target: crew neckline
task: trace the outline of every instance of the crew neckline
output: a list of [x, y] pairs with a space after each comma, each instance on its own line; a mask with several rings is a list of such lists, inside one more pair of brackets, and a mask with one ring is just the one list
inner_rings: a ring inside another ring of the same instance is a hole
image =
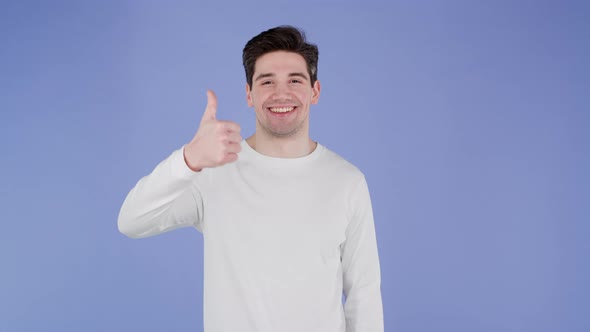
[[298, 167], [306, 165], [314, 161], [321, 155], [324, 150], [324, 146], [317, 142], [315, 149], [310, 153], [306, 155], [301, 157], [289, 158], [273, 157], [265, 155], [257, 151], [249, 145], [247, 141], [244, 138], [241, 143], [242, 149], [240, 153], [249, 159], [255, 160], [259, 163], [277, 167]]

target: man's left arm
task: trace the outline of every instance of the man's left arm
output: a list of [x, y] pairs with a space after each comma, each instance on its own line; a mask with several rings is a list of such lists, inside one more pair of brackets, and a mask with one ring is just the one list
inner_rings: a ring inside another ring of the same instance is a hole
[[343, 290], [346, 298], [344, 306], [346, 321], [346, 332], [384, 332], [383, 311], [381, 292], [381, 286], [380, 266], [371, 201], [367, 184], [363, 175], [358, 181], [350, 195], [348, 213], [349, 218], [346, 233], [346, 240], [341, 246], [341, 259], [343, 271]]

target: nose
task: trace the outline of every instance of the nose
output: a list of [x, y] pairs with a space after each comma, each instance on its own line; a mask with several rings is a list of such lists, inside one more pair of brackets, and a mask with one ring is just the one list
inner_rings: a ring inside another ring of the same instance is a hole
[[289, 84], [279, 83], [275, 85], [275, 89], [274, 90], [273, 95], [275, 99], [289, 99], [290, 95], [290, 89], [288, 85]]

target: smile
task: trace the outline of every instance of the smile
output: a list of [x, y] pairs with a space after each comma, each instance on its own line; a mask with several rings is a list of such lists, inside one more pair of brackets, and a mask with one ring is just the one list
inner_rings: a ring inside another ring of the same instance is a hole
[[274, 113], [285, 113], [293, 111], [296, 107], [292, 106], [293, 107], [271, 107], [267, 109]]

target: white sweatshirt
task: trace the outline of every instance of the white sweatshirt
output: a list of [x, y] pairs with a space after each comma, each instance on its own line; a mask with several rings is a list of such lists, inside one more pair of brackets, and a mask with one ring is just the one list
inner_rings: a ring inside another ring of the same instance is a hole
[[[122, 233], [133, 238], [149, 237], [181, 227], [193, 226], [204, 235], [204, 331], [209, 332], [383, 332], [383, 312], [380, 285], [380, 268], [370, 196], [364, 176], [356, 167], [320, 144], [311, 154], [300, 158], [287, 159], [268, 157], [257, 152], [244, 141], [237, 162], [193, 172], [184, 161], [182, 148], [175, 151], [157, 166], [150, 175], [143, 177], [129, 193], [120, 211], [118, 225]], [[342, 301], [343, 291], [346, 298], [343, 306]]]

